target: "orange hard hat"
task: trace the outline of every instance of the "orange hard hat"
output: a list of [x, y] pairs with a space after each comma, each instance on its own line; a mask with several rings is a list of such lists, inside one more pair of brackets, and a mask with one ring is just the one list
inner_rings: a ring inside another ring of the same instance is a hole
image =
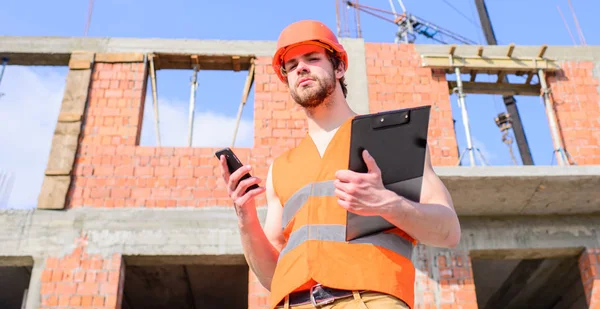
[[281, 81], [285, 83], [286, 79], [281, 72], [282, 60], [286, 52], [293, 47], [304, 44], [315, 44], [323, 47], [337, 54], [344, 63], [346, 71], [348, 67], [348, 55], [344, 48], [338, 41], [334, 33], [324, 24], [318, 21], [310, 20], [303, 20], [291, 24], [282, 31], [277, 42], [277, 49], [272, 61], [272, 65], [275, 72]]

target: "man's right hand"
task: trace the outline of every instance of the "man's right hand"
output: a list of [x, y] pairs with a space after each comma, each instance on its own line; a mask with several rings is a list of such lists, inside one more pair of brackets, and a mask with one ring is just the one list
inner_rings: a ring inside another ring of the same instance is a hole
[[235, 208], [238, 215], [245, 210], [246, 206], [254, 205], [254, 198], [265, 191], [265, 187], [259, 187], [247, 192], [245, 191], [254, 184], [258, 184], [262, 182], [260, 178], [253, 176], [240, 182], [241, 177], [251, 171], [251, 167], [247, 164], [231, 174], [229, 172], [225, 156], [221, 154], [220, 161], [221, 173], [226, 185], [228, 195], [234, 203]]

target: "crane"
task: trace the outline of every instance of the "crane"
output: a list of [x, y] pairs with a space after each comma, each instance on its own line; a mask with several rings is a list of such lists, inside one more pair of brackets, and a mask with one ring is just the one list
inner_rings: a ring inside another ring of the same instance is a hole
[[[348, 15], [341, 8], [344, 6], [355, 9], [355, 16], [356, 36], [361, 38], [360, 21], [359, 12], [363, 12], [394, 24], [398, 25], [398, 30], [395, 37], [395, 42], [400, 43], [414, 43], [417, 39], [417, 34], [442, 44], [457, 44], [475, 45], [477, 43], [467, 38], [432, 23], [406, 11], [406, 9], [401, 0], [398, 1], [402, 9], [402, 13], [397, 13], [392, 0], [389, 1], [392, 11], [389, 11], [374, 7], [361, 4], [357, 0], [353, 1], [345, 0], [336, 0], [338, 36], [343, 37], [348, 37], [352, 36], [349, 28]], [[389, 18], [381, 14], [390, 14]]]

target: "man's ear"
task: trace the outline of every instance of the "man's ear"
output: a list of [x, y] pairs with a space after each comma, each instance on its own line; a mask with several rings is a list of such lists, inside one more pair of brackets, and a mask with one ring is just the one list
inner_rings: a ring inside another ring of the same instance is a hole
[[345, 66], [343, 62], [340, 62], [340, 63], [336, 69], [335, 70], [336, 74], [336, 78], [338, 79], [344, 76], [345, 72]]

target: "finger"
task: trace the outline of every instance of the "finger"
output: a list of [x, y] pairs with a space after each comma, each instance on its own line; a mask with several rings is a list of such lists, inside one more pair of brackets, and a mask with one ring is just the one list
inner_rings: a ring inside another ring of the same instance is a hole
[[336, 189], [335, 192], [336, 197], [340, 200], [344, 201], [345, 202], [352, 203], [352, 202], [354, 199], [354, 197], [346, 192], [342, 190]]
[[351, 207], [350, 203], [346, 201], [339, 199], [338, 198], [337, 202], [341, 207], [348, 211], [350, 211]]
[[227, 164], [226, 159], [224, 155], [221, 155], [219, 159], [220, 160], [220, 164], [221, 172], [222, 176], [226, 183], [230, 182], [229, 181], [229, 177], [230, 177]]
[[248, 201], [265, 192], [266, 188], [262, 187], [258, 187], [247, 192], [247, 193], [240, 197], [235, 200], [236, 205], [245, 205]]
[[339, 181], [347, 183], [356, 183], [360, 181], [361, 174], [360, 176], [360, 174], [350, 170], [338, 170], [335, 174], [335, 176]]
[[364, 160], [370, 174], [371, 173], [380, 174], [380, 170], [375, 160], [366, 149], [363, 152], [363, 160]]
[[239, 182], [239, 183], [236, 189], [235, 187], [235, 195], [239, 197], [244, 196], [245, 192], [251, 185], [256, 184], [258, 185], [261, 181], [262, 180], [256, 177], [251, 177], [249, 178]]
[[338, 190], [350, 195], [352, 195], [355, 193], [356, 193], [357, 188], [356, 184], [343, 182], [337, 180], [335, 181], [334, 182], [334, 187]]
[[229, 182], [228, 180], [229, 188], [231, 191], [235, 191], [235, 190], [238, 185], [239, 180], [240, 181], [241, 177], [250, 172], [252, 168], [248, 165], [244, 166], [243, 166], [234, 172], [229, 176]]

